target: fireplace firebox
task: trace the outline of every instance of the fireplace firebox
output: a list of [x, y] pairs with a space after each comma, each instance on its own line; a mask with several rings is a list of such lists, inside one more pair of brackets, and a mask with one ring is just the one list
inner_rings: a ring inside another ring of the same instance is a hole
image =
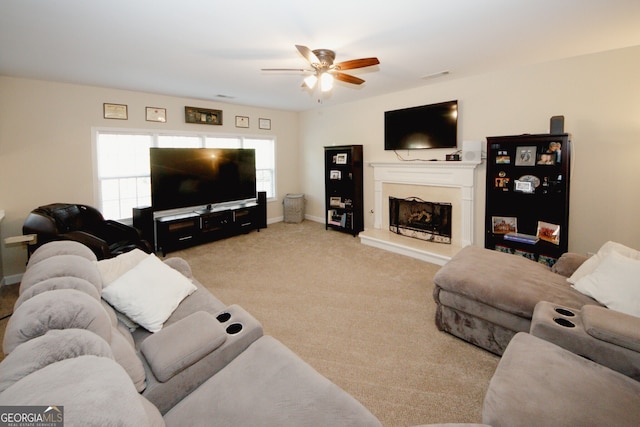
[[451, 244], [452, 220], [452, 207], [451, 203], [432, 202], [426, 201], [416, 197], [404, 198], [389, 197], [389, 229], [394, 233], [422, 240], [438, 243]]

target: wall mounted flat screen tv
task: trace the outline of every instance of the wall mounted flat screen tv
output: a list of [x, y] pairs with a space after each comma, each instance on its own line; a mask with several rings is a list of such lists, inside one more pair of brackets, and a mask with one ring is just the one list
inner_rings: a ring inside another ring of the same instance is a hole
[[458, 113], [457, 100], [390, 111], [385, 111], [385, 134], [384, 138], [385, 150], [405, 150], [439, 148], [455, 148], [457, 144], [457, 119]]
[[219, 203], [252, 199], [256, 197], [255, 149], [173, 148], [150, 148], [150, 154], [152, 205], [155, 211], [189, 207], [196, 207]]

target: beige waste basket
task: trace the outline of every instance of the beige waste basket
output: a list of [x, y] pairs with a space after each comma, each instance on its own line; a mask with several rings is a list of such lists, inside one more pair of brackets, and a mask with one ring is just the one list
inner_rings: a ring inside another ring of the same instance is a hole
[[287, 194], [284, 199], [284, 223], [301, 223], [304, 219], [304, 205], [305, 203], [304, 194]]

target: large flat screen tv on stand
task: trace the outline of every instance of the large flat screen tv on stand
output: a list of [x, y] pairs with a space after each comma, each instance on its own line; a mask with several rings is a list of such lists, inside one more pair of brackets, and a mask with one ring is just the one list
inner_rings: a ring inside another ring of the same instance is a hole
[[152, 207], [155, 212], [183, 208], [192, 208], [199, 211], [211, 210], [216, 204], [243, 201], [256, 198], [255, 149], [200, 148], [150, 148], [151, 184]]

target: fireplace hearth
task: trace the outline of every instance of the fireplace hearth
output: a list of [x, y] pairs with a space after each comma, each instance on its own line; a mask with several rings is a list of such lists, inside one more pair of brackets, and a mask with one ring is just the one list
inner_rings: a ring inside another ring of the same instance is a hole
[[416, 197], [403, 198], [389, 197], [389, 230], [397, 234], [422, 240], [438, 243], [451, 244], [452, 222], [452, 207], [451, 203], [446, 203], [425, 201]]

